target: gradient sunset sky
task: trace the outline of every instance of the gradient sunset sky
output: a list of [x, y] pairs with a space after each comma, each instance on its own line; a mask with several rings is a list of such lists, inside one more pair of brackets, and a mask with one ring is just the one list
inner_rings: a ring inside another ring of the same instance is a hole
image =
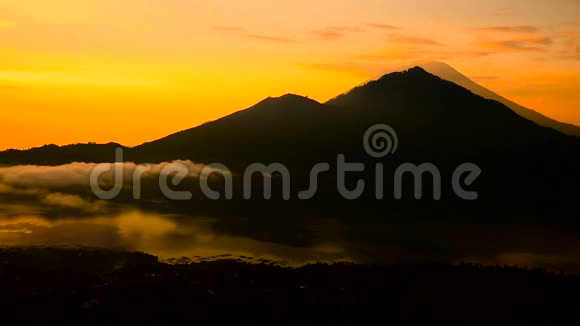
[[438, 60], [448, 63], [477, 82], [518, 103], [558, 120], [580, 125], [580, 0], [397, 1], [375, 0], [296, 0], [292, 1], [254, 0], [0, 0], [0, 149], [40, 146], [47, 143], [64, 144], [82, 142], [117, 142], [130, 146], [153, 140], [250, 106], [266, 97], [294, 93], [324, 101], [396, 66], [424, 60]]

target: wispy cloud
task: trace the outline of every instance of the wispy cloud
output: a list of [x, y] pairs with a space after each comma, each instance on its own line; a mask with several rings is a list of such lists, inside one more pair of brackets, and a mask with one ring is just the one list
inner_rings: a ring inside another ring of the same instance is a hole
[[372, 28], [384, 30], [397, 30], [401, 29], [400, 27], [392, 25], [375, 23], [371, 23], [367, 24], [367, 26]]
[[329, 26], [325, 29], [333, 31], [348, 33], [349, 32], [361, 32], [365, 31], [361, 28], [357, 26]]
[[345, 37], [349, 33], [354, 33], [363, 32], [362, 28], [355, 26], [329, 26], [325, 28], [320, 30], [314, 30], [309, 33], [314, 37], [319, 40], [336, 40]]
[[259, 35], [251, 34], [247, 37], [263, 41], [275, 42], [286, 43], [293, 43], [297, 41], [284, 36], [277, 36]]
[[383, 51], [359, 54], [354, 59], [372, 62], [390, 62], [394, 60], [401, 60], [406, 63], [411, 60], [434, 61], [440, 60], [439, 61], [462, 57], [467, 58], [485, 57], [491, 54], [489, 51], [469, 50], [460, 50], [448, 51], [443, 47], [432, 47], [429, 49], [419, 48], [415, 49], [411, 48], [401, 49], [395, 52]]
[[540, 27], [529, 25], [522, 25], [518, 26], [491, 26], [483, 27], [469, 28], [474, 31], [494, 33], [536, 33], [540, 31]]
[[474, 44], [479, 48], [492, 53], [521, 52], [541, 52], [546, 50], [547, 46], [553, 43], [552, 37], [547, 34], [542, 32], [540, 27], [531, 25], [515, 25], [513, 26], [492, 26], [471, 28], [467, 29], [474, 32], [478, 39]]
[[544, 51], [546, 46], [552, 44], [553, 42], [551, 38], [546, 36], [541, 36], [537, 36], [519, 37], [507, 39], [495, 40], [487, 39], [489, 40], [483, 40], [476, 42], [476, 45], [491, 52], [516, 52], [535, 51], [539, 52]]
[[566, 30], [560, 32], [557, 37], [561, 40], [563, 47], [559, 50], [559, 54], [560, 58], [567, 60], [580, 60], [580, 32], [573, 30]]
[[322, 40], [336, 40], [344, 37], [345, 35], [346, 34], [337, 31], [329, 30], [313, 30], [315, 31], [311, 31], [311, 35], [317, 39]]
[[427, 38], [410, 36], [398, 34], [389, 34], [388, 37], [389, 41], [399, 44], [409, 45], [432, 46], [443, 46], [445, 45], [435, 40]]
[[212, 29], [218, 32], [229, 33], [234, 35], [238, 35], [242, 37], [246, 37], [258, 40], [271, 42], [290, 43], [297, 42], [289, 37], [283, 36], [271, 35], [255, 34], [249, 33], [245, 27], [237, 26], [213, 26]]

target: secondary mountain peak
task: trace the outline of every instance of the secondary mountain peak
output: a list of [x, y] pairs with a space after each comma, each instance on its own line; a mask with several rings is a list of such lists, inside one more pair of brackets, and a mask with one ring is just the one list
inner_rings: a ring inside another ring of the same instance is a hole
[[425, 74], [429, 74], [426, 70], [419, 66], [415, 66], [411, 68], [410, 68], [403, 72], [403, 73], [410, 74], [414, 74], [418, 75]]
[[274, 99], [293, 100], [306, 100], [313, 101], [310, 99], [306, 96], [304, 96], [292, 93], [287, 93], [283, 95], [278, 97], [274, 97]]
[[198, 162], [217, 161], [245, 161], [251, 159], [256, 160], [295, 154], [286, 150], [304, 142], [320, 127], [320, 123], [328, 113], [324, 105], [306, 97], [294, 94], [287, 94], [277, 97], [269, 97], [246, 109], [238, 111], [214, 121], [186, 130], [174, 134], [150, 143], [146, 143], [135, 148], [137, 160], [144, 161], [152, 161], [171, 160], [176, 158], [192, 159]]
[[423, 68], [419, 66], [415, 66], [396, 72], [388, 73], [384, 75], [377, 80], [381, 80], [395, 78], [422, 78], [426, 80], [432, 80], [435, 76], [427, 71]]
[[290, 93], [288, 93], [281, 96], [275, 97], [269, 97], [265, 99], [258, 103], [255, 107], [270, 107], [279, 109], [287, 107], [300, 107], [316, 105], [320, 105], [320, 103], [314, 100], [307, 97]]

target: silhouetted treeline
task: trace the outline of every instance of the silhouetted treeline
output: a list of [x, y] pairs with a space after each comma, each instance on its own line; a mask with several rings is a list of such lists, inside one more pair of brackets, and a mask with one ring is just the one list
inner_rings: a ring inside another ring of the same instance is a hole
[[351, 324], [355, 325], [412, 321], [446, 321], [472, 324], [507, 323], [522, 324], [527, 322], [553, 324], [565, 321], [572, 324], [580, 320], [580, 278], [521, 268], [472, 265], [450, 265], [426, 263], [404, 263], [392, 265], [317, 264], [296, 268], [283, 267], [269, 263], [249, 263], [234, 259], [172, 265], [160, 263], [154, 257], [143, 254], [94, 249], [73, 249], [25, 248], [0, 250], [0, 310], [4, 321], [75, 321], [85, 323], [97, 323], [108, 321], [151, 322], [160, 318], [166, 323], [179, 322], [234, 322], [238, 324], [262, 322], [288, 324], [298, 323]]

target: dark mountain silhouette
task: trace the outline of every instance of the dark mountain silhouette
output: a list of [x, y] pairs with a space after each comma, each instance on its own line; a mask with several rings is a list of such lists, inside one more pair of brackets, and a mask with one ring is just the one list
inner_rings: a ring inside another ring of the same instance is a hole
[[450, 81], [464, 87], [485, 98], [492, 99], [502, 103], [523, 117], [545, 127], [549, 127], [569, 135], [580, 137], [580, 127], [575, 125], [561, 122], [555, 120], [547, 117], [535, 111], [522, 106], [478, 84], [450, 66], [442, 62], [435, 61], [420, 64], [418, 65], [427, 71], [442, 78]]
[[[344, 154], [349, 162], [360, 162], [369, 167], [364, 173], [352, 176], [346, 181], [352, 184], [359, 178], [363, 178], [372, 185], [374, 181], [373, 166], [379, 162], [385, 164], [387, 193], [392, 193], [393, 172], [398, 165], [409, 162], [414, 164], [431, 163], [439, 167], [443, 179], [443, 200], [457, 201], [451, 188], [450, 177], [459, 164], [469, 162], [478, 164], [483, 172], [482, 177], [471, 187], [482, 195], [475, 205], [486, 208], [494, 213], [525, 210], [550, 215], [557, 207], [562, 214], [573, 214], [570, 208], [576, 197], [580, 162], [580, 138], [565, 135], [550, 128], [544, 127], [522, 117], [500, 102], [482, 97], [465, 88], [415, 67], [403, 72], [392, 73], [358, 87], [323, 104], [307, 98], [289, 94], [278, 98], [268, 98], [252, 107], [222, 118], [125, 151], [125, 159], [137, 162], [154, 162], [187, 159], [200, 163], [224, 163], [239, 177], [247, 165], [256, 162], [263, 163], [282, 162], [292, 171], [292, 183], [302, 186], [297, 190], [304, 190], [308, 184], [310, 168], [317, 162], [329, 162], [333, 167], [339, 153]], [[85, 144], [82, 151], [76, 151], [74, 146], [60, 149], [0, 153], [0, 163], [54, 164], [86, 160], [111, 162], [114, 157], [113, 145], [96, 147], [94, 152]], [[395, 129], [399, 139], [399, 148], [395, 154], [381, 159], [371, 158], [363, 148], [363, 136], [366, 130], [376, 124], [387, 124]], [[336, 194], [336, 170], [332, 169], [320, 182], [319, 192], [324, 196], [331, 193]], [[408, 205], [433, 213], [433, 207], [412, 201]], [[449, 209], [466, 204], [461, 203], [438, 207], [442, 213], [449, 213]], [[404, 198], [413, 198], [412, 187], [406, 187]], [[380, 211], [374, 204], [365, 204], [369, 210]], [[366, 199], [375, 199], [372, 193]], [[360, 205], [355, 209], [360, 213]]]
[[[335, 155], [340, 152], [362, 152], [362, 136], [367, 128], [376, 123], [386, 123], [394, 127], [404, 144], [400, 150], [407, 152], [414, 150], [447, 153], [482, 153], [483, 148], [528, 150], [540, 146], [559, 148], [563, 144], [578, 143], [578, 139], [567, 137], [547, 128], [543, 128], [515, 114], [501, 103], [478, 96], [466, 89], [428, 73], [423, 69], [416, 67], [406, 71], [392, 73], [358, 87], [323, 104], [301, 96], [289, 94], [276, 98], [268, 98], [249, 108], [211, 122], [126, 150], [127, 158], [140, 162], [155, 162], [179, 159], [190, 159], [199, 163], [222, 162], [238, 165], [259, 161], [315, 161], [329, 154]], [[105, 145], [79, 144], [60, 147], [49, 145], [25, 151], [12, 150], [0, 152], [0, 164], [60, 164], [75, 161], [99, 162], [112, 160], [114, 147], [119, 145], [111, 143]]]
[[97, 163], [114, 161], [114, 157], [115, 149], [119, 147], [126, 149], [128, 148], [116, 143], [100, 144], [89, 143], [85, 144], [74, 144], [62, 146], [58, 146], [54, 144], [23, 150], [12, 149], [0, 152], [0, 164], [9, 165], [27, 164], [40, 165], [57, 165], [75, 162], [92, 162]]
[[[564, 135], [550, 128], [545, 128], [523, 118], [498, 101], [483, 98], [460, 86], [428, 73], [421, 68], [417, 67], [405, 71], [389, 74], [354, 89], [331, 100], [327, 104], [351, 119], [351, 133], [361, 135], [368, 126], [381, 121], [386, 122], [397, 131], [400, 149], [392, 159], [397, 163], [406, 162], [420, 163], [429, 162], [436, 164], [444, 174], [450, 175], [458, 164], [464, 162], [474, 162], [480, 166], [484, 174], [476, 188], [483, 194], [479, 201], [502, 202], [496, 209], [512, 208], [520, 204], [528, 207], [531, 199], [543, 207], [559, 206], [571, 199], [577, 191], [571, 181], [577, 182], [580, 178], [575, 165], [579, 164], [580, 142], [578, 138]], [[453, 190], [447, 189], [448, 195]]]
[[333, 114], [327, 107], [313, 100], [293, 94], [288, 94], [277, 98], [268, 98], [250, 108], [232, 114], [212, 122], [207, 123], [134, 148], [131, 155], [135, 160], [150, 162], [178, 159], [189, 159], [202, 163], [221, 162], [240, 167], [255, 162], [268, 162], [274, 160], [284, 161], [296, 159], [301, 160], [313, 155], [310, 148], [323, 146], [333, 141], [324, 135], [325, 128], [333, 126], [332, 120]]
[[363, 156], [362, 137], [367, 128], [378, 123], [386, 123], [395, 128], [402, 142], [401, 151], [409, 155], [434, 155], [441, 157], [473, 155], [486, 156], [492, 152], [530, 152], [544, 146], [547, 151], [556, 150], [563, 144], [578, 142], [571, 138], [522, 118], [499, 102], [483, 98], [461, 87], [430, 74], [418, 67], [407, 71], [389, 74], [376, 81], [367, 83], [333, 99], [324, 105], [306, 98], [290, 94], [277, 98], [269, 98], [252, 107], [212, 122], [134, 148], [131, 155], [135, 160], [148, 162], [175, 159], [190, 159], [200, 163], [229, 162], [235, 165], [253, 162], [290, 162], [319, 161], [334, 157], [339, 153]]
[[358, 119], [370, 123], [374, 121], [388, 121], [397, 131], [420, 145], [438, 146], [440, 150], [449, 149], [449, 145], [455, 145], [450, 149], [455, 152], [464, 152], [471, 147], [488, 146], [498, 147], [519, 146], [536, 146], [543, 143], [568, 139], [556, 132], [539, 127], [530, 121], [522, 118], [498, 102], [478, 96], [466, 89], [427, 72], [421, 68], [415, 67], [403, 72], [389, 74], [356, 88], [329, 101], [326, 105], [343, 109], [345, 114], [354, 116]]

